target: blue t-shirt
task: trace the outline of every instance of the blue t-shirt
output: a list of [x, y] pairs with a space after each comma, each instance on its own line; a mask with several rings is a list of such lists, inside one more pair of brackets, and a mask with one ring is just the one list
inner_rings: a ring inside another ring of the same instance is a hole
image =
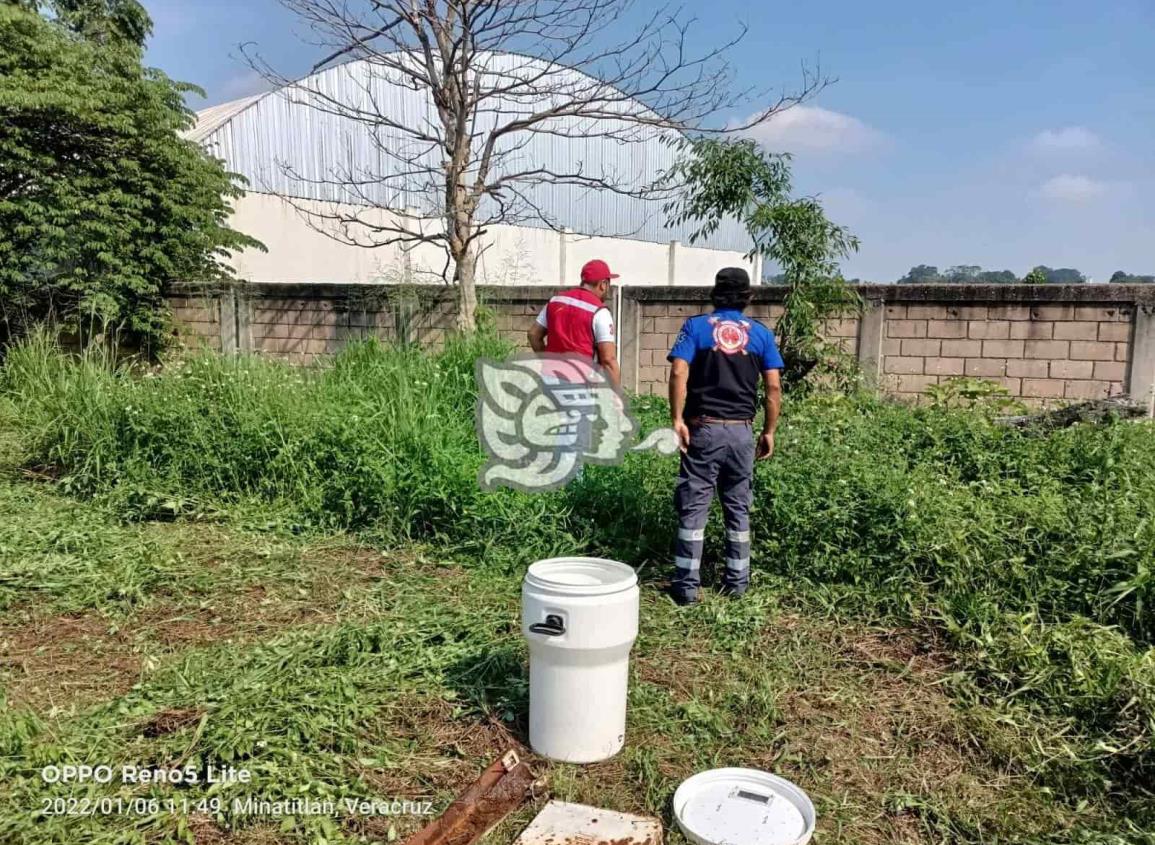
[[745, 316], [738, 310], [725, 309], [687, 318], [667, 358], [670, 362], [677, 358], [689, 362], [689, 376], [684, 418], [707, 416], [723, 419], [753, 419], [756, 414], [758, 384], [764, 371], [783, 368], [784, 364], [776, 344], [773, 332], [756, 320]]

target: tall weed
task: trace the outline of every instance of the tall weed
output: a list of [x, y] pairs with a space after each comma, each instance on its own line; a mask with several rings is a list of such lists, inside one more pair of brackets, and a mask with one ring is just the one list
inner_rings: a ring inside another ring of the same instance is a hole
[[[1000, 427], [978, 409], [913, 408], [868, 397], [818, 396], [787, 404], [773, 461], [758, 464], [753, 520], [755, 565], [763, 577], [871, 616], [932, 625], [954, 643], [976, 694], [1007, 702], [1009, 716], [1054, 726], [1024, 765], [1059, 783], [1104, 783], [1104, 778], [1155, 785], [1155, 675], [1152, 670], [1155, 531], [1155, 430], [1149, 422], [1084, 425], [1048, 433]], [[29, 463], [51, 469], [69, 490], [106, 499], [125, 516], [143, 518], [256, 499], [282, 506], [308, 525], [355, 530], [386, 541], [435, 540], [480, 567], [510, 572], [542, 556], [591, 551], [629, 561], [647, 576], [665, 574], [674, 522], [671, 500], [677, 461], [652, 454], [631, 454], [620, 467], [589, 467], [563, 491], [539, 495], [481, 492], [475, 479], [484, 459], [474, 433], [474, 360], [509, 352], [497, 339], [483, 336], [453, 340], [433, 356], [409, 346], [353, 345], [328, 366], [296, 367], [257, 358], [198, 354], [144, 375], [92, 356], [67, 358], [40, 338], [10, 351], [0, 378], [0, 389], [17, 414]], [[648, 398], [634, 404], [646, 427], [663, 424], [664, 404]], [[720, 526], [714, 521], [707, 549], [720, 548]]]

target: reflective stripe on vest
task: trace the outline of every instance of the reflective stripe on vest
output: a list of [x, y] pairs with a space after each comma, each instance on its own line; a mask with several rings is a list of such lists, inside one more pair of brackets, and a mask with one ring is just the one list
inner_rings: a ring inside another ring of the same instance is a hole
[[592, 359], [596, 357], [593, 327], [593, 318], [605, 305], [594, 293], [582, 288], [575, 288], [557, 294], [550, 299], [546, 308], [547, 335], [546, 340], [546, 351], [552, 353], [575, 353]]

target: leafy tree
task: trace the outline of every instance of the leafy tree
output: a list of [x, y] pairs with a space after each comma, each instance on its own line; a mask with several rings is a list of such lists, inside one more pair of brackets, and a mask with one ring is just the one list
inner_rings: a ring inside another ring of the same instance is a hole
[[974, 283], [982, 271], [981, 267], [977, 265], [959, 265], [948, 268], [944, 273], [944, 282], [959, 284]]
[[1009, 284], [1019, 281], [1011, 270], [986, 271], [977, 265], [958, 265], [941, 272], [934, 265], [916, 265], [904, 276], [898, 280], [898, 284], [939, 284], [943, 283], [962, 284]]
[[46, 5], [20, 0], [0, 0], [0, 319], [9, 336], [20, 333], [32, 320], [52, 316], [85, 333], [120, 331], [147, 342], [156, 340], [165, 329], [163, 293], [174, 279], [213, 280], [229, 276], [221, 260], [230, 249], [259, 244], [227, 227], [231, 199], [240, 193], [232, 175], [178, 133], [192, 125], [193, 117], [182, 101], [184, 93], [195, 89], [142, 66], [143, 44], [152, 24], [137, 0], [60, 0]]
[[1121, 270], [1117, 270], [1109, 279], [1109, 283], [1130, 284], [1155, 284], [1155, 275], [1137, 275], [1129, 274]]
[[[1087, 283], [1088, 279], [1083, 273], [1073, 268], [1053, 268], [1043, 265], [1038, 265], [1028, 274], [1028, 278], [1042, 278], [1046, 284], [1080, 284]], [[1031, 283], [1041, 283], [1036, 281]]]
[[1035, 267], [1024, 277], [1023, 282], [1026, 284], [1039, 285], [1048, 283], [1048, 276], [1045, 268], [1041, 267]]
[[939, 283], [944, 280], [936, 266], [928, 265], [923, 264], [912, 267], [905, 276], [901, 277], [898, 281], [899, 284], [928, 284]]
[[[378, 80], [391, 80], [424, 96], [428, 109], [398, 109], [359, 84], [331, 87], [323, 76], [294, 81], [253, 57], [252, 64], [275, 85], [293, 84], [294, 102], [354, 127], [382, 151], [380, 165], [342, 166], [345, 151], [338, 150], [325, 173], [300, 183], [329, 185], [347, 203], [323, 211], [289, 201], [314, 226], [342, 243], [367, 247], [424, 245], [443, 252], [443, 278], [457, 287], [457, 328], [468, 332], [476, 328], [476, 270], [484, 235], [492, 226], [531, 223], [557, 229], [561, 222], [543, 199], [543, 190], [581, 202], [587, 192], [661, 202], [670, 192], [653, 190], [654, 175], [590, 156], [562, 167], [527, 153], [533, 137], [552, 136], [561, 144], [594, 139], [645, 161], [645, 147], [669, 137], [713, 135], [751, 128], [824, 88], [827, 80], [804, 69], [800, 90], [765, 100], [748, 89], [732, 88], [730, 61], [743, 34], [712, 47], [701, 28], [672, 8], [638, 16], [634, 0], [373, 0], [366, 2], [279, 0], [313, 31], [309, 41], [327, 49], [314, 71], [343, 59], [366, 61]], [[385, 196], [399, 198], [411, 213], [379, 215]], [[723, 117], [737, 112], [750, 117], [723, 130]], [[302, 172], [286, 161], [289, 178]]]
[[807, 377], [819, 363], [831, 359], [837, 349], [822, 337], [822, 322], [860, 308], [862, 298], [843, 280], [837, 262], [858, 248], [858, 240], [844, 228], [830, 222], [816, 198], [793, 198], [789, 155], [763, 152], [753, 141], [706, 137], [683, 142], [683, 154], [670, 177], [682, 188], [677, 198], [665, 206], [673, 224], [694, 223], [697, 227], [690, 237], [691, 244], [715, 231], [725, 218], [739, 219], [754, 243], [749, 255], [758, 254], [777, 265], [788, 290], [776, 332], [785, 364], [783, 383], [786, 390], [808, 386]]
[[1018, 278], [1015, 273], [1009, 270], [1002, 270], [998, 271], [984, 271], [978, 274], [977, 281], [983, 284], [1014, 284], [1018, 282]]

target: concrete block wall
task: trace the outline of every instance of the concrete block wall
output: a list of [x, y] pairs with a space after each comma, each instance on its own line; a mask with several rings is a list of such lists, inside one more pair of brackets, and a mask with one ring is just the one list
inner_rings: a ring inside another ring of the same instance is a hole
[[[1022, 285], [862, 285], [858, 289], [866, 305], [861, 313], [828, 322], [824, 334], [857, 358], [868, 380], [890, 395], [916, 402], [930, 386], [961, 376], [993, 380], [1030, 404], [1048, 405], [1127, 393], [1152, 407], [1155, 382], [1155, 285], [1026, 286]], [[175, 290], [171, 305], [186, 334], [225, 351], [254, 351], [304, 363], [338, 351], [351, 340], [373, 337], [438, 345], [454, 327], [455, 290], [444, 286], [391, 286], [269, 283], [240, 285], [212, 292], [189, 287]], [[641, 393], [665, 393], [667, 374], [666, 355], [686, 317], [709, 310], [709, 287], [624, 286], [611, 297], [620, 336], [619, 353], [626, 388]], [[543, 286], [493, 286], [479, 288], [479, 299], [493, 312], [499, 334], [523, 347], [527, 328], [555, 289]], [[758, 287], [748, 313], [773, 327], [783, 312], [784, 287]]]
[[1108, 397], [1126, 392], [1133, 308], [1130, 304], [1099, 303], [1005, 304], [891, 303], [885, 305], [885, 337], [883, 341], [882, 385], [888, 393], [911, 399], [931, 385], [953, 377], [967, 376], [991, 380], [1004, 386], [1012, 395], [1032, 400], [1078, 400]]
[[192, 291], [185, 293], [177, 293], [170, 296], [168, 302], [174, 319], [185, 342], [191, 345], [203, 345], [220, 352], [222, 348], [222, 336], [220, 315], [222, 298], [220, 292], [207, 291], [199, 293]]
[[[170, 305], [184, 338], [194, 343], [206, 340], [212, 348], [228, 352], [251, 351], [302, 364], [337, 353], [349, 342], [373, 337], [390, 342], [412, 341], [427, 346], [438, 347], [455, 326], [455, 290], [442, 286], [395, 286], [275, 284], [244, 284], [212, 291], [198, 291], [191, 286], [180, 288], [170, 298]], [[552, 293], [548, 287], [501, 287], [479, 288], [479, 299], [493, 312], [499, 334], [522, 346], [529, 324]]]

